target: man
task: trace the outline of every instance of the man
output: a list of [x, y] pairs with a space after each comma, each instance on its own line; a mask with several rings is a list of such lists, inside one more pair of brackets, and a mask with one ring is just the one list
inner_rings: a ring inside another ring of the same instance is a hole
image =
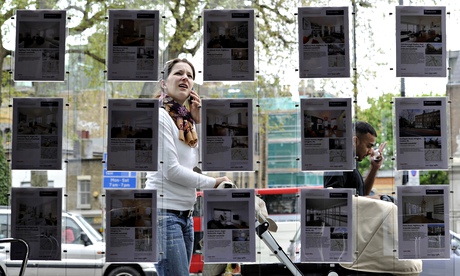
[[[387, 142], [382, 143], [378, 149], [380, 156], [374, 156], [374, 148], [376, 141], [377, 134], [374, 128], [368, 123], [360, 121], [355, 122], [355, 130], [356, 134], [353, 138], [353, 142], [355, 149], [357, 162], [361, 161], [368, 156], [373, 155], [370, 159], [371, 166], [369, 172], [364, 180], [358, 169], [353, 169], [353, 171], [337, 172], [324, 172], [324, 187], [343, 188], [355, 188], [358, 195], [363, 196], [369, 196], [373, 187], [377, 173], [383, 162], [383, 158], [382, 154]], [[376, 198], [381, 198], [377, 194]]]

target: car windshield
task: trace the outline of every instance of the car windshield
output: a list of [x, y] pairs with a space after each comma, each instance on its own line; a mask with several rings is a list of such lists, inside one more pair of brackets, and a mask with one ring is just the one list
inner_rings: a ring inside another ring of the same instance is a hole
[[460, 256], [460, 239], [457, 235], [457, 234], [451, 231], [451, 247], [452, 253], [453, 253], [458, 256]]
[[10, 218], [8, 215], [4, 214], [3, 214], [1, 215], [0, 216], [0, 238], [5, 238], [9, 237], [10, 225]]
[[[76, 219], [80, 221], [83, 225], [84, 224], [86, 230], [88, 230], [84, 232], [88, 235], [90, 235], [99, 242], [103, 240], [102, 235], [93, 228], [82, 216], [78, 215], [74, 215]], [[86, 232], [88, 231], [89, 233]]]

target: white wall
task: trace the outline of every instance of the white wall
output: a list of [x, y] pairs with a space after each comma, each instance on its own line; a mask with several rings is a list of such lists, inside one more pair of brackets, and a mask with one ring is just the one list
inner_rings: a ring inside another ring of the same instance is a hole
[[[64, 169], [60, 170], [49, 170], [47, 171], [48, 177], [48, 181], [53, 181], [54, 183], [54, 187], [60, 188], [59, 187], [66, 188], [66, 171], [65, 169], [66, 167], [64, 163], [62, 167]], [[31, 178], [31, 171], [29, 170], [11, 170], [12, 176], [12, 187], [21, 187], [21, 183], [24, 182], [30, 182]]]

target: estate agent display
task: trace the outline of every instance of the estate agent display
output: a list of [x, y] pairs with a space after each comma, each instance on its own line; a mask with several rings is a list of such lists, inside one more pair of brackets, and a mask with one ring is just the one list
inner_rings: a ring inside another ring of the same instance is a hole
[[66, 41], [66, 10], [18, 10], [16, 13], [16, 45], [14, 58], [15, 64], [14, 77], [15, 81], [64, 81], [65, 69], [64, 70], [65, 58], [64, 60]]
[[114, 262], [145, 262], [149, 261], [154, 262], [157, 260], [157, 248], [156, 244], [157, 226], [157, 197], [156, 190], [116, 189], [106, 189], [106, 219], [107, 223], [106, 238], [106, 255], [107, 261]]
[[13, 98], [13, 130], [12, 141], [14, 146], [12, 148], [12, 169], [27, 169], [60, 170], [62, 167], [62, 152], [63, 130], [63, 98]]

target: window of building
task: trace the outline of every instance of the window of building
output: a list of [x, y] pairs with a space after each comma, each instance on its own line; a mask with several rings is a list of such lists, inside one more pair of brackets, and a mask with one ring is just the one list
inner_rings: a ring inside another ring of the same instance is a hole
[[[21, 187], [32, 187], [31, 182], [29, 181], [21, 181], [20, 184]], [[54, 180], [48, 180], [48, 187], [54, 187]]]
[[31, 182], [29, 181], [21, 181], [21, 187], [31, 187]]
[[77, 207], [79, 208], [86, 209], [90, 209], [91, 207], [91, 176], [79, 176], [77, 180]]

